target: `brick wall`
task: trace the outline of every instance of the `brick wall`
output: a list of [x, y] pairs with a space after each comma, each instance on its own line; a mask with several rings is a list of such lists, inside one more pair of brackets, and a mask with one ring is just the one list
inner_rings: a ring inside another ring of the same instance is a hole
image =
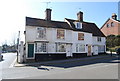
[[[101, 29], [101, 30], [104, 34], [106, 36], [113, 34], [114, 35], [120, 35], [120, 22], [118, 25], [118, 22], [112, 19], [109, 19], [103, 26]], [[111, 26], [112, 21], [114, 24], [114, 26]], [[109, 24], [109, 27], [107, 27], [107, 24]]]

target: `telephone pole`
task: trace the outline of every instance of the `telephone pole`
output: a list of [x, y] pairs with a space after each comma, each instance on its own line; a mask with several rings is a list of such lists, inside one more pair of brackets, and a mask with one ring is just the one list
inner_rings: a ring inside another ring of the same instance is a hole
[[20, 35], [20, 31], [18, 31], [18, 35], [17, 42], [17, 61], [18, 63], [18, 59], [19, 51], [19, 41]]

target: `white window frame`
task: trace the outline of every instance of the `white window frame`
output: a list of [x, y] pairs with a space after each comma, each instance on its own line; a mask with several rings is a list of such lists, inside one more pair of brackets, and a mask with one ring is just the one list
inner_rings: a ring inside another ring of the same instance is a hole
[[[84, 33], [79, 33], [78, 31], [78, 40], [80, 41], [84, 41]], [[82, 34], [83, 36], [82, 38], [81, 35], [79, 40], [79, 38], [79, 34]]]
[[[67, 32], [63, 29], [56, 29], [56, 38], [60, 40], [65, 40], [65, 38], [66, 33], [65, 32]], [[64, 31], [64, 37], [64, 38], [58, 38], [58, 31], [60, 30]]]
[[[47, 53], [48, 50], [48, 43], [47, 42], [37, 42], [35, 43], [35, 53]], [[43, 47], [44, 46], [43, 44], [45, 44], [45, 47]], [[41, 45], [41, 46], [40, 46]], [[39, 47], [38, 47], [39, 46]], [[45, 49], [44, 48], [45, 48]], [[43, 49], [44, 49], [44, 50]]]
[[100, 42], [102, 42], [102, 38], [101, 37], [97, 37], [97, 41]]
[[[58, 52], [65, 53], [66, 51], [66, 44], [64, 43], [56, 43], [56, 52]], [[63, 47], [64, 51], [62, 50], [61, 50], [60, 46], [61, 46], [64, 45], [64, 49]]]
[[37, 39], [46, 39], [46, 28], [42, 27], [38, 27], [36, 28], [37, 32]]
[[76, 46], [76, 51], [77, 53], [81, 52], [85, 52], [85, 45], [83, 44], [77, 43]]
[[82, 23], [78, 22], [75, 22], [75, 27], [78, 29], [82, 29]]
[[98, 45], [98, 52], [105, 52], [105, 46], [104, 45], [100, 45], [99, 47]]

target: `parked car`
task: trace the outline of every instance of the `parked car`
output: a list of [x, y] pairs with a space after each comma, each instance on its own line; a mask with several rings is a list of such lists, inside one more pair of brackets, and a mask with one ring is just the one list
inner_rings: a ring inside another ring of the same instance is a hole
[[0, 61], [3, 60], [3, 55], [0, 54]]
[[120, 54], [120, 48], [117, 48], [116, 51], [117, 54]]

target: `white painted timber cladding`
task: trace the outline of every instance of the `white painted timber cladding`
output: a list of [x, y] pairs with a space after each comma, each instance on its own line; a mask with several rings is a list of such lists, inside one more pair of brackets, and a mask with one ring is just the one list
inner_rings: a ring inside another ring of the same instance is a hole
[[92, 40], [94, 45], [105, 45], [106, 40], [105, 37], [101, 37], [101, 42], [99, 42], [97, 41], [97, 37], [95, 36], [93, 36], [93, 40]]
[[97, 37], [96, 36], [92, 36], [92, 33], [80, 32], [79, 33], [84, 33], [84, 40], [78, 40], [78, 35], [78, 31], [75, 31], [63, 29], [65, 30], [65, 39], [61, 40], [57, 39], [57, 28], [46, 28], [46, 39], [37, 39], [37, 30], [36, 28], [38, 27], [32, 26], [26, 26], [26, 43], [38, 41], [49, 41], [48, 46], [48, 52], [53, 53], [57, 52], [56, 51], [55, 47], [56, 49], [55, 42], [71, 43], [72, 43], [72, 53], [76, 53], [76, 44], [79, 43], [85, 45], [85, 52], [86, 54], [88, 51], [88, 47], [86, 45], [91, 45], [91, 53], [92, 51], [93, 53], [93, 48], [92, 46], [94, 45], [98, 46], [96, 45], [105, 45], [106, 40], [105, 37], [102, 37], [102, 41], [100, 42], [97, 41]]

